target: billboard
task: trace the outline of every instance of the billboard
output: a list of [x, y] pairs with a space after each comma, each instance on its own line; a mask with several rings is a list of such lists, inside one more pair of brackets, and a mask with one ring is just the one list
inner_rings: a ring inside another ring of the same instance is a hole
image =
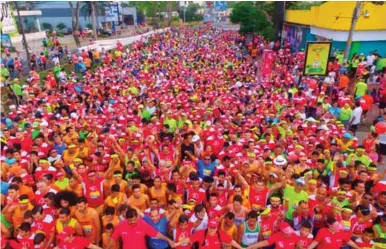
[[305, 59], [304, 71], [304, 75], [313, 76], [319, 76], [326, 75], [327, 73], [329, 56], [331, 49], [331, 42], [307, 42], [306, 48]]
[[12, 47], [12, 44], [11, 39], [9, 35], [10, 34], [1, 34], [1, 41], [3, 46], [6, 47]]
[[290, 24], [285, 23], [283, 26], [282, 37], [283, 41], [287, 42], [289, 45], [292, 52], [296, 52], [301, 50], [301, 49], [305, 48], [306, 42], [306, 36], [309, 31], [309, 27]]
[[119, 16], [118, 3], [111, 3], [111, 4], [105, 7], [104, 6], [105, 12], [105, 21], [108, 22], [119, 22]]

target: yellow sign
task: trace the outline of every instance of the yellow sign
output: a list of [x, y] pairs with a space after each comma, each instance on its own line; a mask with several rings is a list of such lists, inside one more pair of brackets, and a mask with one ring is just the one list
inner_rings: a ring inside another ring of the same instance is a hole
[[304, 70], [304, 75], [313, 76], [326, 75], [327, 73], [329, 56], [331, 48], [331, 43], [329, 42], [308, 42], [307, 44], [305, 61]]

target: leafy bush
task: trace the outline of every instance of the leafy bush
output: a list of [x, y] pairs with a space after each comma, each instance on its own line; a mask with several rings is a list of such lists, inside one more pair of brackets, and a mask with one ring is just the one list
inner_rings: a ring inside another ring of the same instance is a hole
[[63, 23], [60, 23], [56, 25], [56, 28], [59, 30], [65, 29], [66, 27], [67, 26]]
[[234, 4], [230, 18], [231, 23], [240, 23], [240, 33], [244, 34], [254, 32], [261, 34], [266, 37], [270, 39], [274, 39], [275, 35], [275, 31], [273, 25], [268, 21], [266, 13], [256, 7], [253, 2], [238, 2]]
[[49, 23], [42, 23], [42, 26], [44, 30], [53, 30], [53, 26]]

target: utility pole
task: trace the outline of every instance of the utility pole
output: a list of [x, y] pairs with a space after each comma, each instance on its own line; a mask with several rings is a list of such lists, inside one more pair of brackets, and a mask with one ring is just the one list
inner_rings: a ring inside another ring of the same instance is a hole
[[23, 45], [26, 52], [27, 62], [27, 68], [29, 72], [30, 70], [30, 62], [31, 64], [30, 57], [29, 49], [27, 42], [22, 24], [22, 19], [21, 21], [20, 13], [17, 0], [14, 2], [17, 13], [18, 21], [18, 29], [22, 36], [22, 45]]
[[356, 2], [355, 8], [354, 8], [352, 17], [351, 24], [348, 36], [344, 53], [344, 61], [347, 61], [350, 52], [352, 41], [353, 33], [355, 29], [356, 24], [359, 17], [360, 8], [361, 6], [361, 2]]

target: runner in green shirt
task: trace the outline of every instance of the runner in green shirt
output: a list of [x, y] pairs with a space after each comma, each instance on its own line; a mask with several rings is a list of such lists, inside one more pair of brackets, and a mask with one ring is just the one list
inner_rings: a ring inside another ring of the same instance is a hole
[[9, 76], [9, 72], [8, 68], [7, 68], [4, 66], [2, 66], [1, 69], [0, 74], [1, 72], [1, 76], [7, 79]]
[[308, 201], [308, 193], [302, 189], [304, 188], [305, 182], [302, 178], [300, 178], [296, 180], [296, 185], [294, 186], [286, 185], [286, 186], [283, 191], [284, 203], [285, 201], [286, 214], [285, 218], [289, 220], [293, 220], [293, 213], [298, 207], [300, 201]]
[[346, 103], [341, 109], [341, 112], [339, 117], [340, 121], [344, 122], [349, 121], [350, 118], [352, 113], [352, 109], [351, 109], [349, 104]]
[[365, 153], [365, 149], [361, 146], [356, 149], [356, 153], [349, 156], [348, 157], [346, 160], [346, 165], [350, 165], [353, 161], [359, 161], [364, 165], [367, 167], [370, 165], [371, 161], [371, 160]]
[[364, 96], [366, 93], [368, 86], [365, 82], [364, 83], [362, 78], [361, 77], [357, 83], [356, 82], [355, 91], [355, 97], [358, 98]]
[[13, 80], [12, 83], [12, 88], [14, 92], [18, 97], [22, 97], [22, 89], [20, 84], [19, 83], [19, 78], [18, 80], [17, 78]]

